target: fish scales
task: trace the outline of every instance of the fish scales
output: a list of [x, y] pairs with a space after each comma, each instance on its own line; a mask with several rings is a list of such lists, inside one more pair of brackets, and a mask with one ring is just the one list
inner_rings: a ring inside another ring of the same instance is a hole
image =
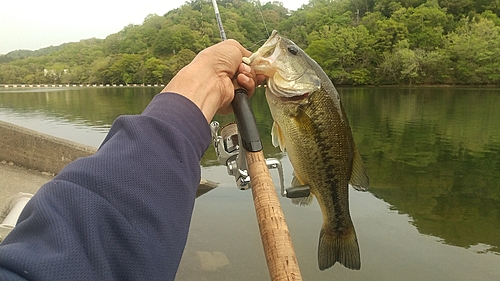
[[[356, 148], [346, 115], [338, 94], [333, 85], [321, 68], [291, 41], [280, 36], [275, 31], [268, 40], [249, 60], [257, 73], [268, 76], [268, 85], [266, 96], [274, 121], [273, 130], [273, 144], [278, 145], [287, 152], [294, 169], [294, 179], [291, 185], [309, 185], [311, 192], [317, 199], [323, 215], [323, 224], [320, 234], [318, 249], [318, 264], [321, 271], [338, 262], [351, 269], [359, 269], [361, 265], [357, 239], [350, 215], [348, 197], [349, 182], [361, 190], [367, 189], [369, 183], [361, 158]], [[295, 200], [300, 204], [310, 203], [310, 198]]]
[[[324, 215], [324, 225], [323, 229], [337, 237], [355, 235], [349, 212], [348, 199], [348, 183], [350, 179], [353, 155], [352, 154], [352, 138], [349, 126], [343, 118], [338, 113], [330, 96], [323, 89], [311, 94], [307, 104], [284, 104], [273, 100], [272, 93], [267, 92], [268, 102], [273, 109], [273, 117], [284, 133], [284, 140], [289, 158], [295, 170], [295, 175], [302, 184], [308, 184], [318, 201]], [[359, 252], [357, 245], [353, 251]], [[351, 267], [358, 268], [357, 264]], [[346, 131], [343, 133], [336, 133], [340, 131]], [[322, 268], [328, 266], [323, 264]]]

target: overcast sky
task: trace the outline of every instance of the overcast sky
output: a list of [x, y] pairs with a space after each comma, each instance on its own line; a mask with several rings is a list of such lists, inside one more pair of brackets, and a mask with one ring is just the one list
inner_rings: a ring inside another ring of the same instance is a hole
[[[161, 15], [184, 4], [186, 0], [150, 0], [132, 1], [89, 0], [79, 1], [57, 0], [2, 0], [0, 6], [0, 54], [5, 54], [11, 51], [22, 49], [35, 50], [53, 45], [55, 46], [68, 42], [77, 42], [81, 40], [94, 37], [103, 39], [108, 35], [119, 31], [128, 24], [141, 24], [148, 14], [156, 14]], [[295, 10], [308, 2], [308, 0], [281, 0], [285, 7], [291, 10]], [[262, 4], [269, 1], [263, 0]]]

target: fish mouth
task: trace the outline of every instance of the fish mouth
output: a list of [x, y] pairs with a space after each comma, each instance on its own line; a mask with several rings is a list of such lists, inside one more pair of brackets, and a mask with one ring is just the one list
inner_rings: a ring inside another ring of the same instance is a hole
[[273, 77], [277, 70], [273, 66], [274, 62], [278, 60], [281, 53], [278, 46], [281, 40], [281, 38], [274, 29], [273, 32], [269, 38], [262, 47], [261, 47], [249, 57], [250, 64], [253, 68], [257, 74], [264, 75], [268, 77]]
[[309, 67], [309, 63], [304, 59], [303, 51], [291, 41], [282, 37], [274, 30], [266, 42], [254, 53], [248, 59], [250, 65], [254, 69], [256, 74], [268, 77], [267, 82], [267, 86], [276, 97], [287, 101], [302, 100], [307, 97], [307, 94], [320, 89], [321, 85], [320, 79], [313, 70]]
[[273, 30], [271, 35], [261, 47], [249, 57], [249, 62], [253, 62], [255, 58], [259, 56], [268, 57], [268, 56], [263, 55], [274, 49], [278, 45], [281, 38], [278, 34], [276, 30]]

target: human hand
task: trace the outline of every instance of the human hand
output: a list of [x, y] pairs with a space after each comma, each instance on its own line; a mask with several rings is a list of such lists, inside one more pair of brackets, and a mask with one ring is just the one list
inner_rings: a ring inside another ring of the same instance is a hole
[[242, 58], [250, 56], [251, 52], [247, 50], [236, 41], [231, 39], [219, 43], [203, 50], [169, 82], [162, 92], [173, 92], [185, 96], [196, 104], [204, 114], [209, 123], [217, 111], [223, 114], [232, 112], [231, 103], [234, 96], [234, 90], [240, 86], [247, 90], [248, 94], [252, 95], [258, 82], [263, 81], [264, 77], [262, 76], [257, 77], [253, 69], [242, 63]]

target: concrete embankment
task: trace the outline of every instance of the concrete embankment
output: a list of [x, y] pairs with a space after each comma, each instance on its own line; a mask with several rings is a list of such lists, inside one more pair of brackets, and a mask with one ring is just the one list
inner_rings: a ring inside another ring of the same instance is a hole
[[0, 121], [0, 160], [14, 163], [15, 165], [52, 174], [56, 174], [65, 166], [69, 163], [81, 157], [90, 156], [96, 152], [96, 148], [80, 144], [41, 133], [18, 126], [8, 123]]
[[[12, 124], [0, 121], [0, 214], [9, 204], [9, 199], [20, 192], [30, 193], [34, 194], [44, 183], [48, 181], [64, 167], [69, 163], [81, 157], [90, 156], [96, 152], [96, 148], [51, 136], [31, 130]], [[198, 188], [197, 197], [209, 191], [217, 186], [217, 183], [202, 179]], [[6, 214], [0, 215], [0, 223]]]
[[[0, 121], [0, 212], [5, 212], [11, 198], [20, 192], [22, 192], [34, 194], [44, 183], [48, 181], [65, 166], [72, 161], [95, 153], [96, 148], [76, 143], [44, 134], [5, 122]], [[0, 216], [0, 223], [5, 215]]]

